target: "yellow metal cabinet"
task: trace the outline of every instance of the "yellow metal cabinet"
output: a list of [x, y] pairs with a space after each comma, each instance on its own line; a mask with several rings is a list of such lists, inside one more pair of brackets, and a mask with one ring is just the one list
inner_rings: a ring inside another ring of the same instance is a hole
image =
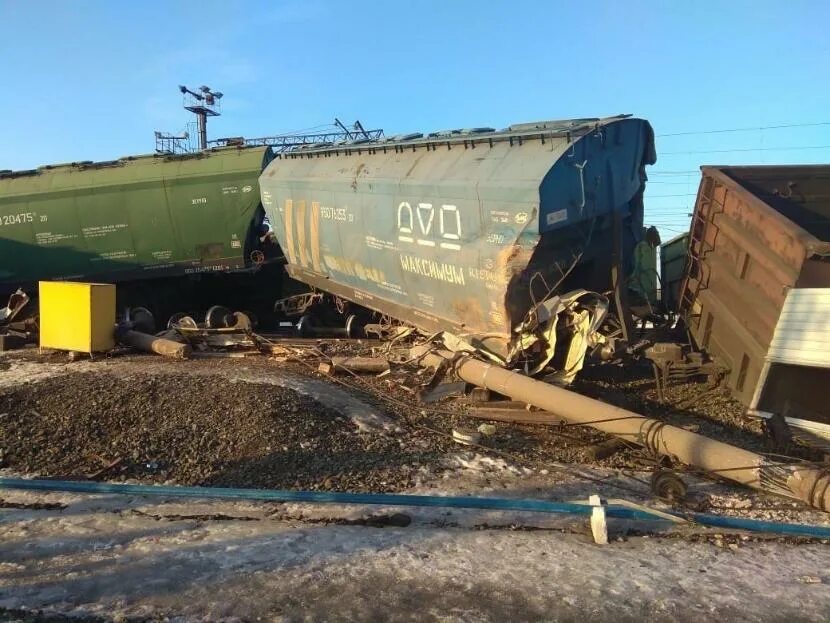
[[107, 351], [115, 347], [114, 330], [116, 314], [115, 286], [111, 284], [40, 281], [39, 286], [40, 347], [89, 353]]

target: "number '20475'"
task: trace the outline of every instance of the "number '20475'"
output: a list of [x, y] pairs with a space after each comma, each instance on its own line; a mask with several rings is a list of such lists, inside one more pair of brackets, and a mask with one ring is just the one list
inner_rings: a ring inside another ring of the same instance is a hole
[[18, 213], [20, 214], [0, 215], [0, 225], [6, 226], [19, 224], [30, 223], [34, 221], [34, 213]]

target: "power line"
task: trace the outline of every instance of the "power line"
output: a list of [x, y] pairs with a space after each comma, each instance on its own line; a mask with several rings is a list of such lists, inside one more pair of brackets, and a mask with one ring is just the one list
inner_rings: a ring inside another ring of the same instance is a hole
[[680, 211], [684, 211], [690, 208], [693, 204], [691, 201], [688, 205], [678, 206], [670, 206], [656, 205], [656, 206], [651, 203], [647, 204], [646, 211], [660, 211], [665, 212], [674, 211], [672, 212]]
[[675, 185], [688, 185], [694, 183], [694, 182], [690, 180], [680, 181], [676, 181], [654, 180], [648, 180], [648, 185], [658, 184]]
[[826, 122], [804, 123], [785, 124], [764, 126], [710, 130], [694, 131], [689, 131], [661, 134], [656, 135], [656, 137], [666, 137], [709, 134], [755, 131], [764, 130], [803, 127], [811, 127], [826, 126], [830, 125], [830, 121]]
[[648, 174], [650, 176], [654, 175], [673, 176], [689, 176], [693, 175], [700, 174], [700, 170], [677, 170], [673, 171], [649, 171]]
[[646, 207], [645, 214], [655, 216], [677, 216], [684, 215], [693, 211], [691, 203], [689, 206], [684, 206], [683, 208], [671, 209], [652, 208]]
[[698, 193], [682, 193], [678, 194], [674, 194], [654, 195], [649, 195], [649, 199], [663, 198], [670, 197], [679, 197], [696, 196]]
[[804, 146], [782, 147], [737, 148], [733, 149], [707, 150], [684, 151], [668, 152], [661, 152], [660, 156], [673, 155], [702, 154], [717, 153], [744, 152], [769, 151], [781, 151], [804, 150], [815, 150], [830, 149], [830, 145], [821, 145], [817, 146]]

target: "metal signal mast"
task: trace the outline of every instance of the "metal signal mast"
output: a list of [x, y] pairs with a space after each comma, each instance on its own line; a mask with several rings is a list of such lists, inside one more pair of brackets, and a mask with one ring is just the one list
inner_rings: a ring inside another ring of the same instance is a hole
[[213, 91], [207, 86], [203, 85], [196, 91], [190, 89], [183, 85], [179, 85], [179, 89], [183, 96], [183, 107], [197, 116], [197, 120], [199, 140], [199, 148], [203, 150], [207, 148], [208, 143], [207, 138], [207, 118], [221, 115], [220, 101], [223, 96], [223, 92]]

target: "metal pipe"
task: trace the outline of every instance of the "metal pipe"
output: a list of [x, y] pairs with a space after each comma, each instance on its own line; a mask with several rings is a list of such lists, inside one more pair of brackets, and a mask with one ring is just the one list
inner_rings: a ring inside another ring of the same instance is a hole
[[479, 419], [511, 423], [524, 424], [535, 424], [556, 425], [560, 423], [562, 418], [553, 413], [538, 411], [529, 411], [523, 408], [505, 408], [493, 406], [478, 406], [467, 412], [467, 416]]
[[200, 150], [207, 150], [207, 131], [206, 127], [207, 123], [207, 117], [206, 113], [202, 112], [198, 112], [197, 115], [198, 130], [199, 138]]
[[188, 359], [192, 353], [192, 348], [189, 344], [177, 342], [172, 340], [147, 334], [138, 331], [129, 330], [118, 333], [118, 340], [125, 345], [147, 352], [154, 353], [164, 356], [176, 359]]
[[464, 355], [460, 357], [448, 351], [434, 351], [425, 346], [413, 348], [412, 356], [428, 367], [437, 367], [451, 362], [456, 375], [463, 380], [556, 414], [570, 423], [586, 425], [644, 447], [656, 455], [667, 456], [674, 460], [750, 487], [797, 499], [823, 511], [830, 511], [830, 472], [810, 467], [792, 466], [770, 461], [761, 455], [613, 406], [576, 393]]
[[346, 320], [344, 327], [320, 327], [314, 325], [312, 317], [308, 315], [304, 315], [299, 319], [296, 329], [300, 337], [341, 338], [359, 338], [366, 334], [361, 327], [357, 326], [356, 316], [350, 315]]
[[380, 373], [388, 371], [390, 367], [389, 361], [385, 358], [381, 357], [361, 357], [335, 356], [331, 358], [335, 371], [344, 371], [374, 373]]

